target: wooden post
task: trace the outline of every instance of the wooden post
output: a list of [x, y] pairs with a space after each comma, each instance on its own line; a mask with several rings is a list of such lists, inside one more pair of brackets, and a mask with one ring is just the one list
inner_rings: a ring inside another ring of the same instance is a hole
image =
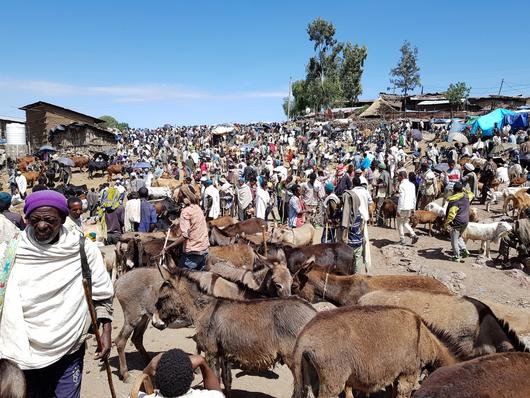
[[264, 255], [266, 256], [268, 255], [268, 251], [266, 237], [266, 230], [267, 230], [265, 226], [262, 226], [262, 236], [264, 248]]
[[[101, 338], [98, 327], [96, 315], [91, 296], [91, 291], [88, 280], [85, 278], [83, 278], [83, 286], [88, 307], [91, 319], [92, 326], [95, 336], [99, 352], [101, 352], [102, 346]], [[108, 360], [108, 358], [103, 360], [106, 370], [109, 387], [112, 398], [116, 398], [116, 394], [114, 388], [112, 378], [112, 374]]]

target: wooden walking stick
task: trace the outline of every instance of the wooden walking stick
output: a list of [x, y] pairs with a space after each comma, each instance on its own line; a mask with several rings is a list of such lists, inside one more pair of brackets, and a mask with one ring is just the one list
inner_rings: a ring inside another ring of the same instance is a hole
[[264, 248], [264, 255], [266, 256], [268, 255], [268, 251], [266, 237], [266, 227], [264, 226], [262, 226], [262, 236]]
[[[85, 296], [90, 315], [92, 328], [94, 332], [99, 352], [102, 350], [102, 342], [98, 327], [96, 314], [92, 298], [91, 279], [91, 272], [88, 263], [84, 246], [84, 237], [80, 237], [80, 251], [82, 268], [83, 286]], [[112, 398], [116, 398], [116, 394], [114, 388], [112, 378], [112, 374], [108, 360], [108, 358], [103, 359], [106, 370], [109, 387]]]
[[[99, 353], [102, 349], [101, 337], [99, 332], [95, 310], [91, 297], [91, 291], [89, 281], [85, 278], [83, 278], [83, 286], [87, 303], [89, 310], [91, 321], [92, 326], [95, 336]], [[103, 359], [106, 370], [109, 387], [112, 398], [116, 398], [116, 394], [114, 388], [112, 378], [112, 374], [108, 360], [108, 358]]]

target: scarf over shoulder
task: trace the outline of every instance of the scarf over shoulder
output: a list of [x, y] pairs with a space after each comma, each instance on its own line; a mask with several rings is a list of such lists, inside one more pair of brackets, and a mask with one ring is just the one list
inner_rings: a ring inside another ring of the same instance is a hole
[[[22, 232], [16, 251], [15, 261], [8, 280], [0, 326], [0, 357], [12, 360], [23, 369], [41, 369], [54, 363], [66, 355], [74, 352], [83, 344], [85, 331], [90, 322], [82, 284], [82, 276], [80, 256], [79, 234], [69, 232], [62, 226], [58, 243], [52, 244], [40, 244], [30, 237], [26, 231]], [[87, 240], [85, 247], [87, 258], [92, 274], [92, 296], [94, 301], [103, 301], [113, 299], [113, 286], [104, 265], [100, 251], [95, 244]], [[0, 258], [4, 258], [4, 252], [7, 245], [3, 243], [0, 247]]]

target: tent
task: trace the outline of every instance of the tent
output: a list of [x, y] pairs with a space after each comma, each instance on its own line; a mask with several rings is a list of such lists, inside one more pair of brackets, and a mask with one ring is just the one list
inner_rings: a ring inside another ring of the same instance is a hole
[[515, 113], [514, 115], [510, 114], [505, 115], [504, 119], [504, 123], [511, 126], [512, 130], [518, 131], [516, 130], [520, 129], [525, 128], [528, 126], [528, 113]]
[[475, 135], [479, 127], [481, 128], [483, 137], [490, 137], [493, 133], [493, 129], [496, 123], [499, 129], [503, 127], [506, 115], [516, 115], [517, 113], [503, 108], [499, 108], [485, 115], [480, 117], [473, 123], [472, 128], [472, 133]]
[[466, 124], [461, 121], [463, 120], [457, 119], [452, 119], [451, 123], [450, 124], [450, 133], [462, 132], [466, 127]]

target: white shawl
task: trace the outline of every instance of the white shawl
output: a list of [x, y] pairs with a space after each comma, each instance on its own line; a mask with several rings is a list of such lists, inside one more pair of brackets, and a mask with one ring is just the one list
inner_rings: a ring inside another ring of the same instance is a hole
[[[26, 231], [22, 232], [16, 252], [16, 260], [8, 280], [2, 317], [0, 321], [0, 357], [12, 360], [23, 369], [40, 369], [55, 363], [61, 358], [77, 349], [83, 341], [85, 329], [90, 321], [82, 284], [82, 277], [79, 247], [79, 234], [69, 232], [62, 226], [59, 241], [54, 244], [40, 244], [29, 237]], [[95, 244], [87, 240], [85, 248], [89, 265], [92, 272], [92, 296], [95, 301], [110, 299], [113, 295], [113, 288], [100, 252]], [[4, 257], [5, 243], [0, 248], [0, 258]]]
[[129, 232], [134, 231], [134, 227], [133, 223], [140, 223], [141, 214], [140, 210], [141, 200], [139, 199], [131, 199], [126, 202], [124, 213], [124, 226], [125, 232]]

